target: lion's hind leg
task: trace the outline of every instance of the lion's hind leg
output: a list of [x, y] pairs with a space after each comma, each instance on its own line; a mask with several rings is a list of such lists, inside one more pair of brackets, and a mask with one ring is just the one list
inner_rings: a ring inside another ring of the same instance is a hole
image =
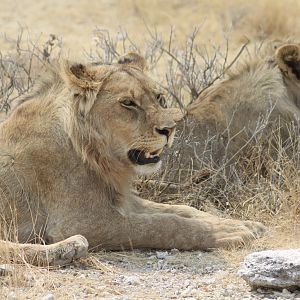
[[32, 244], [22, 244], [14, 243], [6, 241], [0, 241], [0, 256], [1, 260], [6, 260], [13, 261], [19, 263], [27, 263], [39, 266], [56, 265], [65, 265], [70, 263], [74, 260], [86, 256], [88, 248], [88, 244], [87, 239], [80, 235], [75, 235], [66, 239], [53, 244], [48, 245]]

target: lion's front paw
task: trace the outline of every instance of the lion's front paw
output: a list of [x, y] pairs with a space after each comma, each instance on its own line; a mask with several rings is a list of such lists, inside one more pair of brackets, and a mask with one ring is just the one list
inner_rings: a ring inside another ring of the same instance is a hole
[[258, 222], [250, 221], [245, 221], [233, 220], [225, 219], [220, 222], [216, 228], [215, 238], [216, 248], [227, 248], [234, 247], [247, 244], [248, 243], [255, 239], [262, 237], [266, 231], [266, 227], [262, 223]]
[[267, 229], [267, 227], [263, 225], [263, 224], [259, 222], [249, 221], [246, 221], [242, 222], [244, 225], [245, 226], [251, 231], [254, 236], [254, 238], [258, 238], [262, 237], [265, 233]]
[[84, 237], [80, 235], [74, 235], [76, 236], [71, 236], [71, 237], [56, 244], [54, 244], [55, 246], [52, 253], [53, 255], [53, 259], [52, 264], [55, 265], [64, 265], [69, 263], [76, 259], [86, 256], [88, 251], [88, 242], [85, 237]]

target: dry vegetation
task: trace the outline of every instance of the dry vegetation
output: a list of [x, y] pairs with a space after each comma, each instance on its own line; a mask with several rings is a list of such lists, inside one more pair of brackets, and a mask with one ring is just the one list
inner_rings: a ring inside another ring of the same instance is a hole
[[[248, 38], [257, 40], [256, 49], [263, 39], [297, 34], [296, 10], [291, 9], [298, 3], [291, 1], [287, 3], [275, 2], [273, 10], [268, 10], [269, 1], [257, 2], [251, 6], [243, 1], [229, 1], [227, 10], [222, 12], [225, 5], [213, 0], [208, 7], [208, 2], [203, 1], [202, 8], [207, 8], [207, 21], [202, 26], [200, 18], [196, 23], [200, 24], [198, 28], [193, 28], [190, 22], [184, 22], [189, 18], [187, 12], [200, 8], [195, 0], [187, 5], [180, 1], [174, 1], [171, 11], [166, 21], [158, 11], [161, 3], [155, 0], [152, 10], [143, 2], [132, 1], [130, 8], [125, 15], [134, 8], [138, 17], [156, 24], [156, 27], [143, 23], [142, 32], [129, 34], [124, 30], [114, 27], [110, 30], [98, 28], [93, 31], [94, 47], [85, 47], [85, 59], [91, 62], [108, 63], [116, 61], [119, 56], [129, 51], [139, 52], [146, 57], [150, 73], [167, 96], [168, 104], [182, 107], [195, 100], [202, 91], [222, 77], [227, 70], [231, 68], [249, 52]], [[260, 138], [260, 123], [256, 135], [250, 138], [256, 140], [255, 146], [237, 161], [231, 164], [229, 158], [224, 158], [223, 163], [216, 164], [213, 160], [203, 159], [215, 147], [214, 136], [207, 137], [206, 149], [198, 148], [197, 139], [193, 134], [194, 124], [188, 121], [180, 125], [175, 147], [166, 157], [163, 172], [150, 178], [140, 178], [136, 183], [136, 187], [143, 196], [159, 202], [170, 203], [183, 203], [221, 215], [229, 215], [235, 217], [262, 221], [270, 227], [270, 233], [247, 249], [222, 252], [223, 256], [235, 266], [245, 254], [253, 249], [292, 247], [299, 247], [300, 236], [299, 223], [300, 206], [299, 145], [299, 126], [290, 127], [291, 143], [282, 146], [278, 132], [273, 131], [272, 136], [277, 141], [275, 157], [270, 154], [275, 144], [264, 145]], [[33, 89], [34, 85], [47, 66], [59, 57], [64, 49], [61, 38], [51, 34], [49, 39], [43, 42], [43, 38], [31, 42], [22, 31], [17, 39], [11, 40], [5, 36], [0, 44], [5, 44], [10, 51], [0, 52], [0, 103], [1, 117], [5, 118], [20, 96]], [[33, 297], [44, 294], [40, 291], [55, 290], [58, 295], [64, 295], [64, 281], [70, 281], [70, 285], [85, 285], [87, 296], [90, 283], [88, 276], [79, 277], [57, 271], [53, 272], [26, 265], [15, 270], [12, 276], [0, 280], [0, 284], [6, 296], [18, 286], [18, 298]], [[96, 271], [96, 276], [106, 273], [123, 271], [110, 268], [105, 262], [106, 254], [93, 254], [81, 264]], [[98, 295], [118, 294], [114, 287], [108, 284], [109, 277], [99, 286]], [[166, 25], [177, 23], [174, 7], [179, 11], [180, 25], [175, 29]], [[230, 28], [231, 32], [220, 37], [221, 28]], [[218, 36], [215, 40], [202, 38], [217, 32]], [[209, 31], [207, 27], [212, 18], [218, 18], [219, 24], [214, 20]], [[286, 22], [288, 7], [292, 13]], [[155, 14], [155, 9], [158, 16], [156, 22], [152, 22]], [[276, 26], [271, 21], [276, 15]], [[134, 25], [129, 23], [129, 33]], [[119, 10], [125, 9], [121, 3]], [[115, 254], [107, 259], [112, 260]], [[163, 6], [165, 13], [168, 8]], [[123, 256], [132, 256], [128, 253]], [[267, 122], [267, 118], [261, 122]], [[268, 17], [264, 18], [266, 12]]]

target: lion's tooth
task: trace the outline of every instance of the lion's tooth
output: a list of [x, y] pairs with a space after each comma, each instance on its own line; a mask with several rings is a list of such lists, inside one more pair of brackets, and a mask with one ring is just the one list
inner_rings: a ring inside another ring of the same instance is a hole
[[150, 158], [151, 156], [149, 152], [145, 152], [145, 156], [146, 158]]

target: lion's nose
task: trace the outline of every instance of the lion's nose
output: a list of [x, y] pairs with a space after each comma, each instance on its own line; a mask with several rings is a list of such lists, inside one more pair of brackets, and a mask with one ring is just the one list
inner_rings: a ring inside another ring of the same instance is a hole
[[158, 128], [160, 127], [155, 127], [155, 131], [159, 134], [161, 135], [165, 135], [167, 138], [172, 134], [175, 129], [175, 125], [171, 125], [173, 126], [164, 127]]

